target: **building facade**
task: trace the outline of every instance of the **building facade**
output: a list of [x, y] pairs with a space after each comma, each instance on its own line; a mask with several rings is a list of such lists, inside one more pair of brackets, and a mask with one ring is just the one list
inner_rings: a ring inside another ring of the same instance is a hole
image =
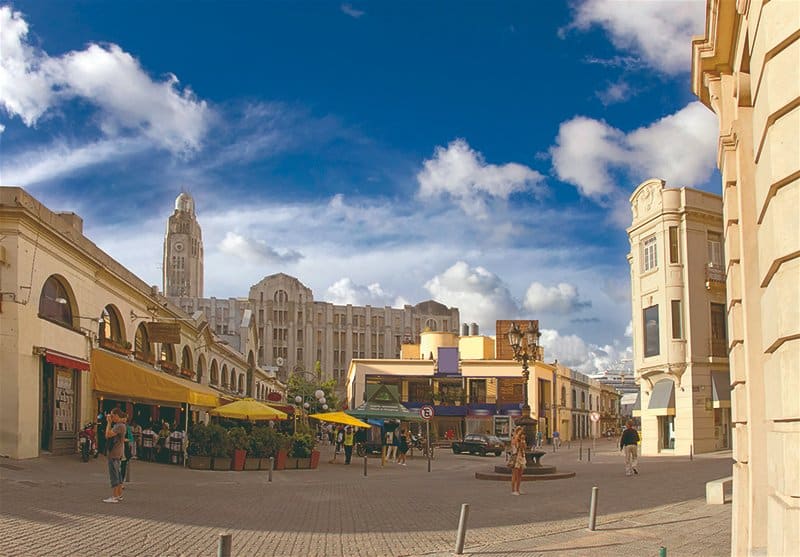
[[634, 221], [628, 229], [631, 251], [628, 257], [631, 275], [633, 349], [635, 374], [640, 385], [642, 448], [643, 455], [700, 453], [730, 448], [731, 422], [722, 231], [722, 199], [716, 195], [687, 188], [667, 188], [662, 180], [648, 180], [638, 186], [630, 198]]
[[[75, 453], [80, 425], [94, 420], [98, 413], [119, 405], [138, 423], [161, 420], [184, 425], [187, 418], [201, 419], [207, 409], [246, 393], [264, 400], [272, 390], [284, 394], [285, 386], [255, 365], [255, 322], [248, 326], [246, 353], [241, 353], [218, 341], [202, 315], [189, 316], [83, 236], [83, 221], [77, 214], [52, 212], [22, 189], [0, 187], [0, 398], [0, 455], [16, 458], [32, 458], [44, 453]], [[159, 341], [156, 336], [170, 334]]]
[[247, 299], [173, 298], [187, 312], [204, 311], [213, 330], [233, 344], [238, 345], [239, 317], [247, 310], [251, 311], [256, 322], [259, 345], [256, 362], [263, 367], [276, 370], [280, 378], [285, 379], [294, 371], [312, 371], [320, 361], [324, 379], [335, 379], [343, 391], [345, 377], [352, 358], [399, 358], [403, 342], [419, 341], [419, 335], [425, 330], [457, 333], [459, 326], [459, 310], [431, 300], [401, 308], [341, 305], [315, 300], [311, 290], [296, 278], [282, 273], [266, 277], [251, 287]]
[[800, 3], [792, 0], [743, 0], [733, 1], [708, 0], [705, 35], [693, 40], [692, 85], [694, 92], [719, 118], [718, 164], [722, 178], [730, 363], [734, 436], [732, 555], [787, 555], [796, 553], [800, 543], [800, 366], [800, 177]]
[[[416, 409], [426, 404], [433, 405], [435, 417], [432, 421], [432, 433], [435, 439], [446, 439], [449, 432], [457, 438], [470, 433], [491, 433], [507, 438], [514, 421], [521, 416], [525, 385], [520, 362], [496, 359], [496, 339], [480, 335], [458, 336], [454, 333], [422, 332], [420, 344], [405, 344], [402, 359], [369, 360], [356, 359], [351, 362], [347, 377], [347, 398], [350, 406], [355, 407], [363, 402], [368, 384], [394, 385], [402, 396], [400, 402], [410, 409]], [[527, 386], [528, 400], [532, 416], [545, 441], [551, 440], [553, 431], [559, 431], [562, 440], [588, 438], [593, 435], [589, 415], [591, 406], [602, 413], [602, 408], [607, 408], [607, 419], [614, 415], [618, 423], [619, 396], [616, 391], [567, 368], [538, 360], [529, 364], [530, 374]], [[584, 405], [573, 410], [571, 401], [558, 402], [557, 393], [570, 391], [585, 388]], [[595, 424], [594, 435], [600, 436], [599, 420]]]
[[202, 232], [196, 217], [194, 200], [188, 193], [183, 192], [176, 198], [174, 212], [168, 219], [163, 248], [163, 291], [167, 297], [203, 297], [204, 259], [202, 236]]

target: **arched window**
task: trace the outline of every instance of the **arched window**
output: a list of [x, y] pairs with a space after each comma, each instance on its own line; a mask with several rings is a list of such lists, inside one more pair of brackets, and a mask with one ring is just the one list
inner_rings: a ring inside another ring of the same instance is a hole
[[283, 304], [287, 302], [288, 300], [288, 295], [286, 291], [282, 290], [277, 290], [274, 295], [274, 301], [279, 304]]
[[138, 360], [150, 363], [150, 364], [154, 363], [154, 359], [153, 348], [151, 343], [144, 323], [141, 323], [137, 328], [135, 335], [134, 352], [135, 358]]
[[182, 372], [185, 370], [189, 372], [194, 372], [193, 368], [192, 355], [189, 346], [184, 346], [182, 353], [181, 368]]
[[175, 351], [173, 345], [168, 343], [161, 343], [161, 352], [160, 363], [163, 370], [174, 373], [178, 371], [176, 360]]
[[226, 364], [223, 364], [222, 369], [222, 386], [227, 388], [229, 384], [228, 369]]
[[238, 380], [238, 390], [240, 393], [244, 393], [244, 387], [245, 389], [244, 380], [244, 374], [240, 374]]
[[430, 318], [426, 320], [425, 325], [425, 329], [429, 331], [437, 331], [437, 323], [435, 319]]
[[198, 356], [196, 371], [196, 382], [201, 383], [204, 375], [205, 369], [205, 359], [203, 353]]
[[65, 280], [55, 275], [51, 275], [45, 282], [42, 288], [39, 304], [39, 317], [52, 321], [63, 324], [69, 327], [73, 327], [73, 315], [75, 315], [74, 300], [70, 293], [69, 289]]
[[210, 370], [210, 383], [213, 385], [219, 385], [219, 375], [218, 368], [216, 360], [212, 359]]
[[125, 340], [124, 330], [119, 312], [114, 305], [108, 304], [103, 310], [101, 314], [98, 333], [99, 339], [104, 340], [111, 341], [119, 345], [123, 344]]

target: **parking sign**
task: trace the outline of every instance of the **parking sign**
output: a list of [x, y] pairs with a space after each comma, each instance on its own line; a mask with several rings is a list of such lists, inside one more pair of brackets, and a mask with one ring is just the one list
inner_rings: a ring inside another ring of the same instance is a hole
[[425, 420], [431, 420], [434, 416], [434, 408], [429, 405], [425, 405], [419, 408], [419, 412], [420, 416]]

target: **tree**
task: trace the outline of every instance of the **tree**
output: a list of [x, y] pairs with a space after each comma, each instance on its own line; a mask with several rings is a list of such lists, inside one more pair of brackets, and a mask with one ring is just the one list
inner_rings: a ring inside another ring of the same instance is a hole
[[323, 373], [319, 362], [316, 362], [314, 372], [305, 372], [297, 370], [292, 373], [289, 378], [287, 384], [287, 394], [289, 402], [294, 403], [296, 396], [301, 396], [305, 402], [309, 402], [311, 406], [310, 410], [315, 411], [322, 411], [321, 405], [317, 405], [314, 393], [320, 388], [323, 392], [329, 409], [337, 409], [339, 405], [338, 399], [335, 393], [336, 381], [332, 379], [325, 381], [321, 380]]

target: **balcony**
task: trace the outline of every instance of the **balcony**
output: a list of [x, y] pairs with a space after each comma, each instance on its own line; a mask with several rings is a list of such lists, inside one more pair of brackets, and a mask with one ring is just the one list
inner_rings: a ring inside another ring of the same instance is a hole
[[728, 358], [728, 347], [726, 339], [719, 339], [713, 338], [709, 340], [709, 358]]
[[724, 289], [726, 281], [726, 274], [722, 266], [713, 263], [709, 263], [706, 267], [706, 289], [709, 290]]

